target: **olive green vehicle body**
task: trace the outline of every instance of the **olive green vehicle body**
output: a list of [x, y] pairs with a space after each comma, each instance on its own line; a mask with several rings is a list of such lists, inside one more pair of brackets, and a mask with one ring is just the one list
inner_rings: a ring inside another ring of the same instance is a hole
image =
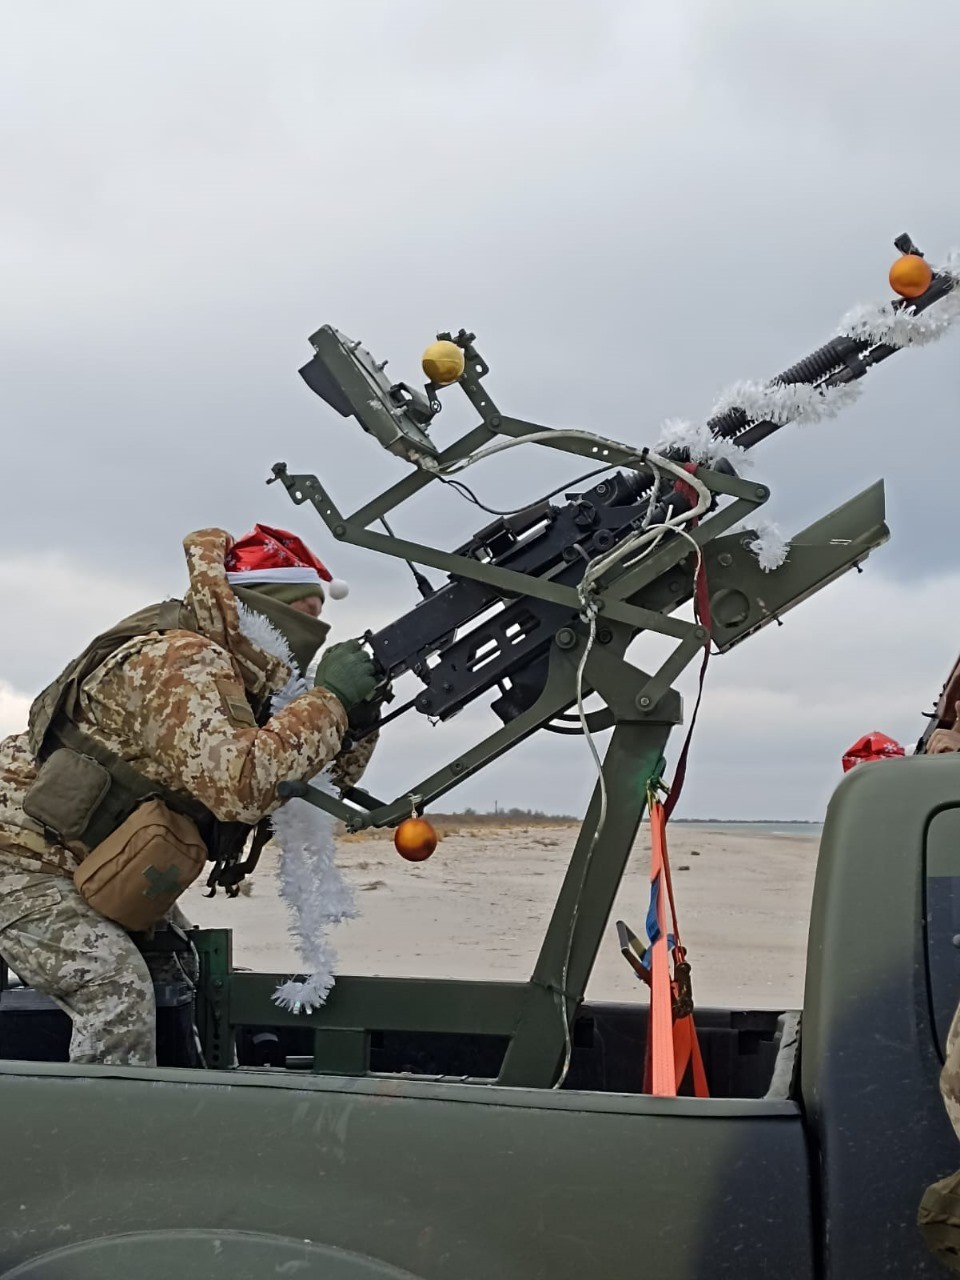
[[[663, 1280], [903, 1276], [940, 1275], [914, 1228], [917, 1205], [926, 1185], [960, 1164], [936, 1085], [957, 968], [956, 949], [942, 946], [960, 879], [960, 798], [954, 758], [932, 757], [862, 766], [842, 781], [828, 811], [819, 860], [800, 1035], [781, 1045], [762, 1096], [667, 1099], [573, 1087], [558, 1090], [388, 1076], [269, 1070], [118, 1070], [8, 1061], [0, 1064], [0, 1275], [65, 1280], [162, 1277], [419, 1277], [423, 1280], [515, 1280], [632, 1277], [653, 1268]], [[472, 985], [343, 979], [314, 1020], [319, 1036], [373, 1021], [402, 1026], [452, 1025], [435, 1010], [460, 1008], [459, 1026], [471, 1028]], [[263, 976], [234, 973], [220, 988], [247, 1020]], [[639, 998], [628, 1052], [642, 1065], [645, 1000]], [[491, 985], [481, 984], [481, 1009], [492, 1019]], [[597, 1044], [574, 1048], [574, 1060], [596, 1056]]]

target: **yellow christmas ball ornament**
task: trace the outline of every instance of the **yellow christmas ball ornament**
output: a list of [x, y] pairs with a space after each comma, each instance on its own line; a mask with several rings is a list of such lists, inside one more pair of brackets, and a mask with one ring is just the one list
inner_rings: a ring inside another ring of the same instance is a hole
[[465, 366], [464, 354], [461, 348], [450, 340], [438, 340], [429, 346], [424, 352], [421, 360], [423, 372], [436, 386], [445, 386], [454, 383], [462, 376]]
[[925, 293], [932, 280], [932, 269], [923, 258], [915, 254], [905, 254], [895, 261], [890, 269], [889, 282], [894, 292], [905, 299], [914, 299]]

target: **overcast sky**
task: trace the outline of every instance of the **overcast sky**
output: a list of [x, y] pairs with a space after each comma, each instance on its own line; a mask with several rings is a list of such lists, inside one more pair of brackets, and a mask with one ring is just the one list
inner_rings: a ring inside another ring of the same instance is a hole
[[[960, 39], [960, 7], [934, 3], [618, 2], [456, 5], [416, 0], [116, 3], [46, 0], [0, 6], [0, 389], [4, 454], [0, 516], [0, 731], [20, 728], [30, 699], [92, 635], [131, 609], [184, 588], [181, 537], [191, 529], [218, 524], [239, 536], [257, 520], [296, 529], [352, 586], [350, 600], [328, 607], [338, 639], [386, 623], [417, 599], [403, 567], [332, 543], [320, 521], [263, 483], [274, 461], [319, 474], [345, 509], [403, 475], [406, 467], [313, 397], [297, 375], [314, 329], [331, 322], [391, 361], [390, 372], [414, 381], [420, 352], [438, 329], [471, 327], [492, 369], [486, 385], [504, 410], [553, 425], [577, 425], [652, 445], [666, 416], [704, 417], [726, 383], [769, 376], [827, 340], [850, 305], [887, 298], [893, 236], [908, 230], [934, 260], [960, 244], [960, 171], [955, 161], [959, 88], [948, 56]], [[788, 430], [756, 451], [754, 473], [774, 490], [767, 513], [790, 533], [883, 475], [893, 538], [868, 564], [712, 666], [682, 812], [688, 816], [820, 818], [850, 742], [875, 727], [911, 743], [960, 646], [954, 545], [960, 331], [927, 350], [902, 353], [870, 375], [857, 407], [829, 424]], [[593, 782], [585, 744], [543, 735], [453, 795], [447, 803], [578, 809]], [[411, 716], [385, 736], [367, 784], [383, 796], [401, 793], [492, 726], [479, 707], [440, 729]], [[576, 471], [520, 450], [473, 473], [473, 484], [493, 506], [529, 501]], [[397, 521], [403, 531], [454, 546], [486, 520], [451, 495], [430, 495]], [[442, 441], [470, 417], [450, 406], [436, 428]]]

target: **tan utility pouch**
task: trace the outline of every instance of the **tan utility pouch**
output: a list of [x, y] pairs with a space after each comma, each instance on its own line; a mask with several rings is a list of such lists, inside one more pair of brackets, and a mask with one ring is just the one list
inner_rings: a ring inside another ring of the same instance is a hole
[[200, 873], [206, 861], [207, 851], [195, 824], [189, 817], [172, 811], [160, 800], [152, 799], [145, 802], [87, 856], [74, 873], [74, 882], [82, 898], [98, 912], [130, 931], [144, 931], [155, 925]]
[[111, 787], [111, 776], [103, 766], [91, 757], [67, 748], [57, 748], [42, 765], [34, 782], [24, 797], [23, 808], [27, 815], [68, 842], [80, 838]]

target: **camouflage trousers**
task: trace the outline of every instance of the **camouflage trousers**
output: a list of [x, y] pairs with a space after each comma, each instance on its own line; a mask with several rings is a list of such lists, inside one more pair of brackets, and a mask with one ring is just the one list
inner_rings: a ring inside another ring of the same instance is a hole
[[0, 865], [0, 954], [23, 982], [52, 998], [73, 1020], [69, 1059], [74, 1063], [140, 1066], [156, 1066], [156, 1009], [153, 983], [146, 963], [126, 931], [85, 904], [70, 878], [8, 869]]
[[[960, 1172], [956, 1172], [927, 1188], [919, 1206], [917, 1222], [929, 1250], [954, 1274], [960, 1274]], [[948, 1032], [944, 1065], [940, 1075], [940, 1089], [947, 1114], [956, 1134], [960, 1139], [960, 1007], [958, 1007]]]
[[949, 1029], [947, 1039], [945, 1061], [940, 1076], [940, 1089], [949, 1119], [959, 1139], [960, 1137], [960, 1006], [958, 1006]]

